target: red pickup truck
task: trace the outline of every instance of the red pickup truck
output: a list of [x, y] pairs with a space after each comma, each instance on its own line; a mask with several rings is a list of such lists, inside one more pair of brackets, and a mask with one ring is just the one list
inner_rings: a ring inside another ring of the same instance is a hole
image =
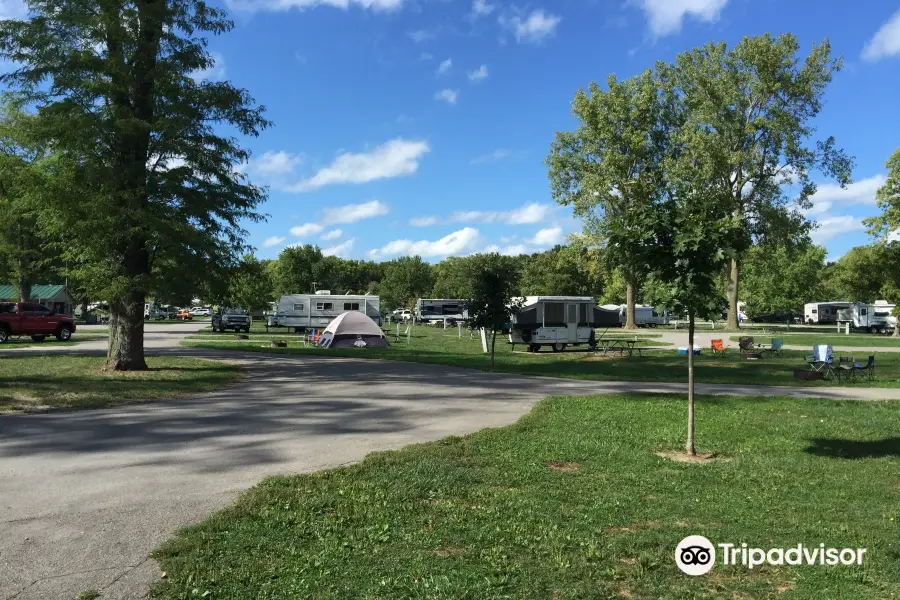
[[40, 304], [26, 302], [22, 303], [0, 302], [0, 344], [5, 343], [12, 336], [20, 336], [27, 335], [37, 342], [43, 341], [47, 336], [53, 335], [60, 341], [69, 341], [76, 329], [73, 319], [68, 315], [56, 313]]

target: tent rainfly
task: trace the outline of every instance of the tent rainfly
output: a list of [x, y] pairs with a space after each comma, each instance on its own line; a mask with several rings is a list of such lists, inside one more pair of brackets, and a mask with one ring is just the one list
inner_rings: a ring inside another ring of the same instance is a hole
[[350, 311], [343, 313], [335, 318], [322, 333], [319, 343], [319, 347], [332, 348], [361, 347], [372, 347], [385, 348], [390, 346], [382, 330], [370, 317], [359, 311]]

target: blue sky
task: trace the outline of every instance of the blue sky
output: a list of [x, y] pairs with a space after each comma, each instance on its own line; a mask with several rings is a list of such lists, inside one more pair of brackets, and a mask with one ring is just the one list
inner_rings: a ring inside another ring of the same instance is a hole
[[[821, 224], [813, 239], [827, 246], [830, 258], [837, 258], [852, 246], [868, 242], [860, 220], [877, 212], [873, 194], [884, 178], [884, 162], [900, 142], [897, 98], [900, 91], [900, 0], [877, 0], [849, 5], [839, 0], [369, 0], [222, 0], [237, 24], [234, 30], [209, 42], [218, 64], [204, 76], [227, 79], [250, 91], [276, 125], [258, 137], [244, 140], [255, 156], [246, 168], [254, 182], [270, 186], [267, 223], [249, 224], [250, 242], [262, 257], [275, 257], [286, 244], [315, 243], [329, 253], [351, 258], [385, 259], [416, 253], [430, 260], [488, 250], [517, 253], [546, 249], [581, 228], [568, 209], [553, 204], [543, 161], [555, 132], [576, 126], [568, 110], [577, 89], [612, 73], [624, 78], [711, 39], [733, 44], [745, 35], [793, 32], [805, 50], [827, 36], [846, 64], [827, 91], [825, 108], [816, 122], [821, 137], [831, 135], [856, 159], [855, 182], [847, 191], [823, 184], [810, 214]], [[16, 0], [0, 0], [1, 11]]]

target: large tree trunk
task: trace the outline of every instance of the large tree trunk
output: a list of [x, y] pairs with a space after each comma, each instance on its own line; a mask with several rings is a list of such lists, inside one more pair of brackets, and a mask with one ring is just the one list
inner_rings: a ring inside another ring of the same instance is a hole
[[636, 281], [636, 276], [632, 270], [627, 270], [626, 274], [626, 322], [624, 328], [627, 329], [637, 329], [635, 311]]
[[694, 399], [694, 351], [695, 316], [692, 310], [689, 315], [688, 348], [688, 432], [686, 448], [686, 452], [691, 456], [696, 455], [695, 444], [695, 422]]
[[144, 354], [143, 334], [144, 330], [144, 305], [145, 299], [143, 293], [132, 293], [124, 298], [110, 302], [110, 312], [108, 352], [106, 366], [108, 370], [126, 371], [147, 369]]
[[17, 277], [17, 283], [19, 291], [20, 302], [28, 302], [31, 298], [31, 293], [32, 285], [27, 272], [22, 269], [21, 263]]
[[19, 302], [28, 302], [31, 298], [32, 283], [31, 278], [31, 270], [29, 262], [29, 247], [26, 239], [27, 233], [23, 230], [23, 226], [20, 222], [18, 225], [16, 269], [17, 273], [17, 285], [19, 292]]
[[727, 286], [728, 308], [726, 328], [731, 329], [738, 329], [740, 325], [738, 318], [739, 311], [738, 310], [739, 285], [740, 277], [740, 264], [736, 258], [731, 260], [731, 267]]

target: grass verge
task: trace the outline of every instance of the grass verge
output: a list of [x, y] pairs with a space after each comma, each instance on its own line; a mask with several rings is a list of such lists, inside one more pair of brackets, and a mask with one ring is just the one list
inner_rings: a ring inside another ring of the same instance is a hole
[[198, 359], [154, 357], [147, 358], [149, 371], [121, 372], [109, 372], [102, 370], [106, 358], [77, 356], [16, 354], [0, 357], [0, 412], [64, 407], [83, 408], [107, 407], [136, 400], [147, 400], [171, 397], [214, 390], [229, 385], [242, 377], [242, 371], [235, 365]]
[[[769, 598], [857, 600], [894, 597], [900, 592], [900, 508], [896, 474], [900, 469], [899, 404], [765, 398], [699, 398], [698, 403], [698, 449], [728, 458], [703, 465], [679, 464], [654, 455], [656, 451], [680, 449], [684, 439], [685, 401], [676, 397], [611, 396], [548, 399], [513, 426], [369, 456], [358, 465], [310, 475], [271, 477], [243, 495], [234, 505], [177, 534], [152, 555], [168, 575], [152, 592], [160, 600], [200, 597], [223, 599], [468, 599], [583, 600], [600, 598], [671, 599]], [[740, 567], [718, 565], [707, 577], [687, 577], [675, 568], [674, 548], [682, 538], [696, 533], [718, 543], [746, 543], [753, 547], [835, 546], [869, 549], [862, 566]]]
[[[579, 351], [528, 353], [520, 346], [515, 351], [503, 340], [497, 339], [495, 371], [521, 374], [579, 379], [654, 382], [687, 382], [686, 356], [680, 356], [672, 349], [644, 352], [642, 356], [626, 356]], [[405, 337], [398, 341], [389, 335], [393, 347], [385, 349], [323, 349], [303, 346], [294, 336], [276, 336], [270, 339], [255, 333], [256, 339], [238, 341], [224, 333], [220, 339], [190, 339], [181, 343], [185, 346], [289, 354], [381, 359], [447, 365], [484, 370], [490, 370], [489, 356], [482, 353], [480, 340], [471, 338], [466, 332], [460, 340], [456, 334], [417, 326], [407, 347]], [[785, 351], [782, 357], [774, 358], [770, 356], [754, 361], [741, 360], [740, 353], [735, 348], [718, 355], [705, 352], [695, 359], [695, 375], [697, 382], [830, 387], [834, 382], [797, 380], [793, 376], [793, 369], [807, 369], [803, 351]], [[877, 355], [875, 381], [853, 385], [879, 387], [900, 387], [900, 353], [882, 353]], [[289, 342], [288, 348], [271, 348], [271, 339], [283, 339]], [[646, 338], [641, 344], [659, 348], [662, 343]]]

